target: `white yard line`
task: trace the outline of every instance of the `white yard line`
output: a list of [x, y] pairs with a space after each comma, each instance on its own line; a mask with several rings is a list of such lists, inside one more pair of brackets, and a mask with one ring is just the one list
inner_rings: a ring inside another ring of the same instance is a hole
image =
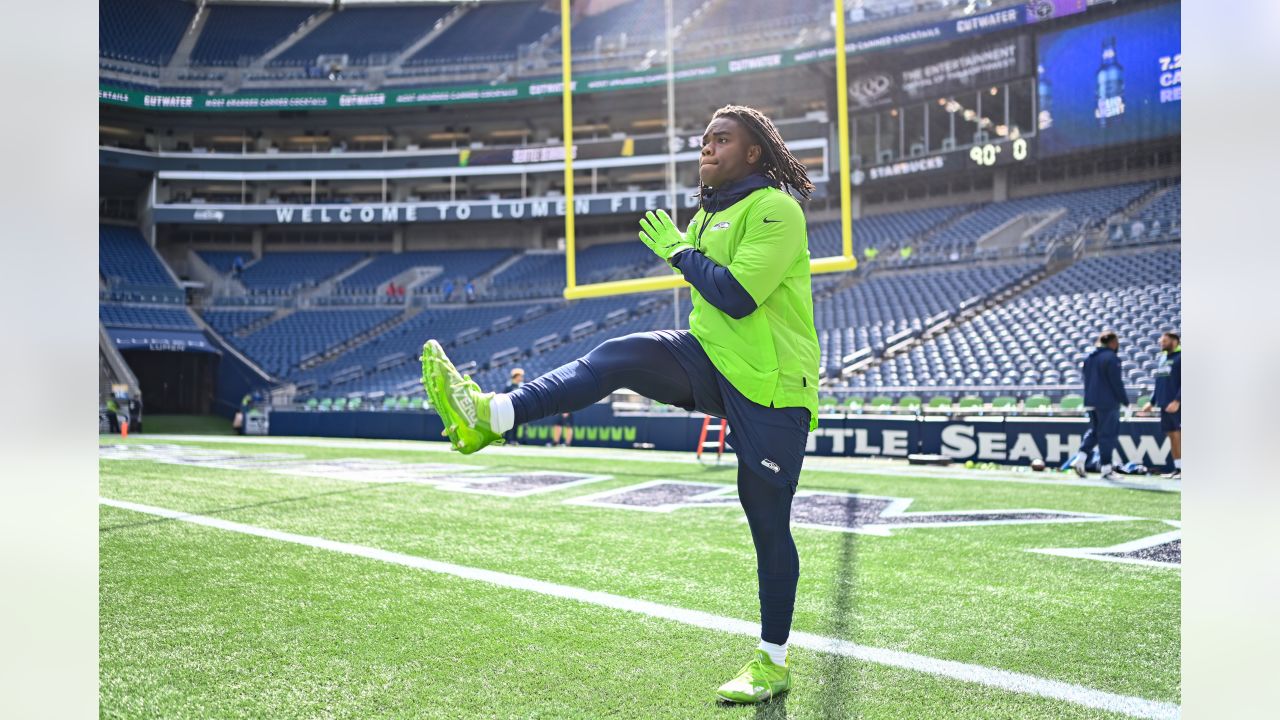
[[[100, 497], [99, 502], [103, 505], [242, 534], [306, 546], [490, 584], [664, 619], [706, 629], [753, 637], [758, 636], [759, 627], [757, 623], [590, 590], [489, 570], [459, 565], [380, 549], [238, 523], [224, 519]], [[1180, 705], [1116, 694], [1079, 685], [1025, 674], [894, 650], [864, 646], [845, 640], [801, 632], [792, 632], [790, 640], [792, 645], [876, 664], [905, 669], [987, 686], [1011, 692], [1037, 696], [1138, 718], [1171, 719], [1180, 717]]]
[[[900, 460], [848, 457], [806, 456], [804, 471], [849, 474], [866, 474], [918, 478], [986, 482], [1002, 482], [1052, 486], [1155, 490], [1181, 493], [1181, 482], [1155, 478], [1114, 483], [1098, 480], [1064, 476], [1056, 472], [1032, 473], [1028, 472], [968, 470], [962, 467], [939, 467], [911, 466]], [[370, 440], [339, 438], [238, 436], [161, 435], [147, 434], [144, 439], [151, 441], [190, 442], [384, 450], [395, 450], [455, 454], [445, 442], [393, 440]], [[610, 460], [632, 462], [700, 464], [691, 452], [597, 448], [550, 448], [524, 445], [515, 447], [496, 446], [485, 449], [486, 455], [493, 456]], [[726, 462], [726, 467], [736, 467], [731, 459]], [[100, 442], [110, 442], [105, 436]]]
[[[1039, 548], [1027, 549], [1031, 552], [1074, 558], [1172, 569], [1181, 571], [1181, 564], [1137, 558], [1117, 557], [1116, 554], [1129, 553], [1181, 539], [1183, 531], [1179, 530], [1146, 537], [1103, 548]], [[1179, 527], [1180, 523], [1166, 521]]]

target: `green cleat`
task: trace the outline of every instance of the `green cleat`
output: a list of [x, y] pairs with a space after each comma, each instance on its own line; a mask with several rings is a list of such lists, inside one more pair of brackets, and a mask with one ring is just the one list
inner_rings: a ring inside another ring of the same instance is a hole
[[735, 678], [724, 684], [718, 689], [717, 694], [720, 699], [729, 702], [746, 704], [763, 702], [788, 691], [792, 685], [792, 675], [789, 667], [775, 665], [764, 650], [756, 649], [753, 660], [743, 666]]
[[423, 382], [430, 403], [440, 416], [445, 426], [442, 434], [449, 438], [454, 449], [466, 454], [471, 454], [491, 444], [500, 444], [504, 442], [501, 434], [493, 431], [490, 425], [490, 402], [495, 393], [482, 393], [470, 376], [461, 376], [438, 342], [433, 339], [424, 343], [422, 356]]

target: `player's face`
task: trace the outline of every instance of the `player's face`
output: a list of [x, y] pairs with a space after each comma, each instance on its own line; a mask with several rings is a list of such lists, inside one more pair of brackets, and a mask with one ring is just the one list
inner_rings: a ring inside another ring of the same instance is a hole
[[1171, 338], [1165, 334], [1160, 337], [1160, 346], [1163, 351], [1169, 351], [1173, 349], [1173, 342]]
[[715, 188], [744, 178], [757, 168], [762, 150], [759, 145], [753, 143], [749, 133], [734, 118], [720, 117], [711, 121], [703, 135], [699, 171], [700, 180], [704, 185]]

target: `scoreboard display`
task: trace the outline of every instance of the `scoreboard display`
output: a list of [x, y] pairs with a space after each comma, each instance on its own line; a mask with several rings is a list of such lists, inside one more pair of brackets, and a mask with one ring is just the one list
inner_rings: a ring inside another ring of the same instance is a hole
[[1037, 144], [1035, 137], [999, 138], [969, 147], [923, 157], [906, 159], [854, 170], [852, 181], [855, 186], [889, 179], [942, 174], [975, 169], [1019, 165], [1031, 161], [1035, 156]]
[[1038, 40], [1038, 134], [1043, 155], [1051, 156], [1115, 144], [1157, 139], [1179, 134], [1181, 114], [1181, 70], [1180, 3], [1169, 3], [1060, 31], [1041, 34]]

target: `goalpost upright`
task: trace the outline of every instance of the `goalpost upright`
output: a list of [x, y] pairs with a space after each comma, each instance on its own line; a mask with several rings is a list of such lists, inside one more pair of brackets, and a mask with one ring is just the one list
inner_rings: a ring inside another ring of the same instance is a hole
[[[562, 108], [564, 130], [565, 166], [564, 171], [566, 210], [565, 223], [566, 273], [565, 299], [578, 299], [657, 291], [683, 287], [688, 285], [679, 274], [640, 278], [578, 285], [576, 274], [576, 235], [573, 170], [573, 107], [571, 77], [571, 0], [561, 0]], [[838, 156], [840, 172], [841, 255], [811, 259], [811, 273], [819, 274], [854, 270], [857, 266], [852, 241], [851, 192], [846, 45], [843, 0], [833, 0], [834, 5]], [[674, 77], [670, 20], [665, 30], [667, 37], [667, 111], [668, 138], [674, 138]], [[674, 167], [676, 147], [668, 147], [668, 194], [675, 210], [675, 186]]]

